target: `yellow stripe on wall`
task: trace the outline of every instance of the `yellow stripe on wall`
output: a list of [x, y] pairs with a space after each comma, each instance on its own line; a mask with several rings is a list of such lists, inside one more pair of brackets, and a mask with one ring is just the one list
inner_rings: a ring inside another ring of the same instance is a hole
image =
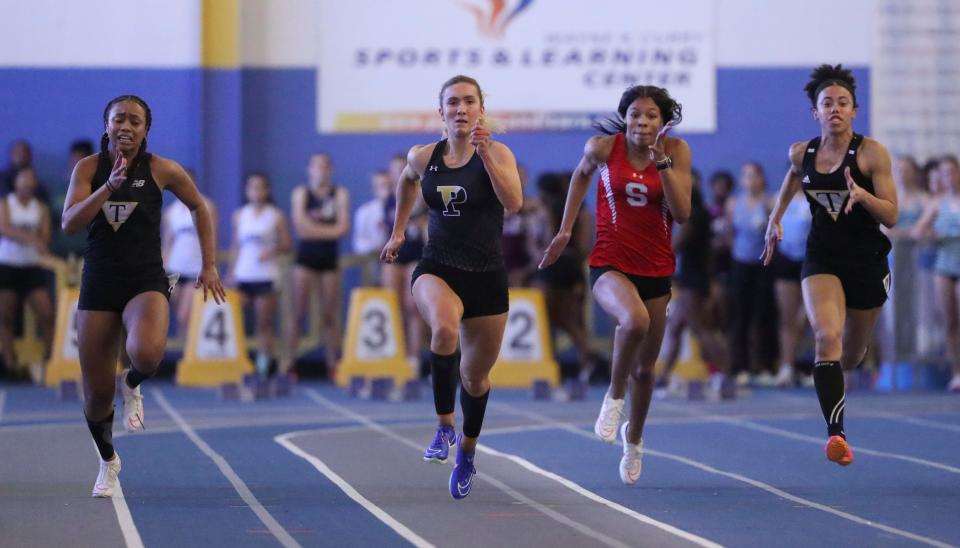
[[202, 0], [202, 65], [207, 68], [235, 68], [239, 66], [239, 0]]

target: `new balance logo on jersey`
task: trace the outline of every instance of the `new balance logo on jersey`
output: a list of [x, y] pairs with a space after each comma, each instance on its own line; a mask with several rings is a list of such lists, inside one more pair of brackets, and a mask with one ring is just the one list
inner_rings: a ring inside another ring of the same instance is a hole
[[842, 210], [842, 207], [849, 193], [849, 190], [807, 190], [806, 193], [824, 208], [831, 216], [835, 222]]
[[103, 204], [101, 209], [107, 221], [111, 225], [115, 232], [122, 226], [132, 213], [138, 204], [137, 202], [122, 202], [108, 201]]
[[145, 183], [145, 180], [141, 179], [137, 179], [139, 180], [134, 180], [131, 185], [132, 187], [137, 188], [143, 187]]
[[443, 216], [460, 216], [460, 211], [454, 206], [466, 203], [467, 199], [467, 194], [466, 189], [460, 186], [452, 185], [448, 186], [437, 186], [436, 189], [441, 195], [444, 206]]

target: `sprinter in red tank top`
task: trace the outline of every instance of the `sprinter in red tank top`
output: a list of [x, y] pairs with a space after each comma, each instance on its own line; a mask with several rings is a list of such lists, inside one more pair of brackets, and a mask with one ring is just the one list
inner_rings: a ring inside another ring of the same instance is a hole
[[[626, 90], [620, 100], [617, 118], [596, 123], [595, 127], [608, 135], [591, 137], [585, 145], [583, 156], [572, 177], [561, 227], [545, 252], [540, 268], [553, 264], [569, 241], [573, 224], [592, 178], [599, 171], [597, 202], [597, 241], [590, 257], [591, 283], [596, 301], [617, 323], [614, 338], [611, 382], [594, 429], [602, 440], [614, 443], [619, 428], [625, 452], [620, 464], [620, 477], [627, 486], [636, 483], [641, 475], [642, 431], [653, 391], [653, 372], [665, 329], [667, 304], [670, 298], [670, 278], [676, 265], [670, 241], [673, 221], [686, 222], [691, 210], [691, 154], [686, 141], [665, 135], [667, 131], [682, 120], [681, 107], [664, 89], [653, 86], [635, 86]], [[632, 379], [629, 421], [620, 429], [628, 376]]]

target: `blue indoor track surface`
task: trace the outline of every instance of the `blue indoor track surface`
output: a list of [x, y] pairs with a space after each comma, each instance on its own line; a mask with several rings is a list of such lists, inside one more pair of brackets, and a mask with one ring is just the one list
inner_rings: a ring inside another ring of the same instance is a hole
[[856, 460], [846, 468], [825, 460], [825, 425], [813, 390], [755, 390], [735, 401], [654, 400], [645, 430], [643, 469], [638, 485], [624, 487], [617, 472], [622, 447], [603, 443], [591, 432], [604, 390], [592, 387], [585, 402], [534, 401], [528, 391], [493, 389], [476, 458], [478, 474], [470, 497], [455, 502], [446, 488], [455, 451], [446, 465], [421, 460], [436, 424], [429, 388], [418, 402], [360, 400], [328, 384], [301, 382], [290, 397], [250, 402], [220, 400], [216, 390], [180, 388], [160, 380], [144, 384], [146, 432], [123, 433], [118, 401], [114, 445], [122, 459], [121, 492], [111, 500], [90, 498], [99, 462], [78, 401], [59, 401], [52, 389], [0, 383], [0, 546], [174, 546], [178, 548], [257, 546], [622, 546], [960, 546], [960, 394], [849, 392], [844, 423]]

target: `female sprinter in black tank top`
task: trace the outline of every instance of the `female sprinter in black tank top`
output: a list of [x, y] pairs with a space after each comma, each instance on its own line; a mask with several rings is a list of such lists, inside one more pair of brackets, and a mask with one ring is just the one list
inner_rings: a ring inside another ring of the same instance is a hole
[[777, 242], [782, 238], [781, 220], [795, 192], [805, 192], [813, 218], [801, 274], [803, 299], [815, 337], [814, 381], [829, 435], [825, 450], [828, 460], [847, 466], [854, 460], [843, 429], [845, 400], [843, 370], [855, 368], [864, 358], [871, 335], [887, 296], [890, 276], [887, 261], [890, 244], [879, 228], [880, 223], [889, 228], [897, 221], [898, 207], [889, 154], [880, 142], [855, 133], [851, 126], [857, 112], [856, 85], [851, 71], [825, 64], [816, 68], [805, 88], [812, 105], [813, 114], [820, 127], [820, 137], [795, 143], [789, 149], [790, 165], [769, 220], [762, 259], [765, 265], [772, 263]]
[[146, 136], [152, 121], [150, 109], [142, 99], [127, 94], [109, 102], [104, 112], [104, 133], [99, 154], [84, 158], [74, 168], [64, 205], [62, 228], [67, 235], [89, 227], [77, 314], [79, 357], [84, 387], [84, 413], [101, 458], [100, 471], [92, 493], [96, 497], [112, 497], [121, 465], [112, 443], [113, 402], [116, 383], [116, 365], [122, 330], [126, 332], [125, 348], [131, 367], [121, 376], [126, 430], [132, 433], [143, 429], [143, 405], [138, 384], [155, 373], [164, 354], [169, 322], [169, 284], [163, 268], [160, 246], [161, 191], [168, 189], [194, 212], [201, 247], [202, 269], [195, 284], [220, 303], [225, 296], [215, 264], [215, 237], [211, 217], [193, 181], [178, 163], [146, 152]]
[[[522, 205], [522, 190], [516, 160], [509, 148], [491, 139], [491, 133], [483, 124], [484, 107], [481, 86], [472, 78], [456, 75], [441, 86], [439, 112], [448, 138], [434, 144], [413, 147], [408, 154], [408, 164], [397, 183], [397, 210], [392, 234], [380, 257], [384, 262], [396, 261], [421, 178], [423, 197], [429, 208], [428, 238], [421, 261], [413, 275], [413, 294], [418, 308], [431, 329], [431, 364], [436, 412], [439, 423], [434, 440], [423, 456], [425, 460], [445, 462], [454, 438], [454, 409], [458, 362], [462, 385], [460, 396], [464, 430], [457, 438], [457, 464], [449, 480], [450, 494], [457, 500], [468, 495], [472, 485], [474, 455], [489, 393], [489, 373], [498, 356], [506, 324], [508, 305], [507, 280], [500, 244], [504, 211], [517, 212]], [[462, 361], [457, 354], [458, 338], [462, 349]]]

